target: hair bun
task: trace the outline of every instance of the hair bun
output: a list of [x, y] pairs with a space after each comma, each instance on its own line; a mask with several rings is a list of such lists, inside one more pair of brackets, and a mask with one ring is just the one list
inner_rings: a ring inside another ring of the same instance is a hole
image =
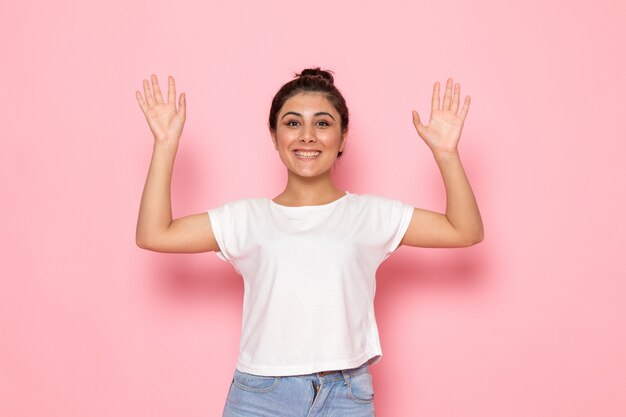
[[330, 84], [334, 84], [334, 78], [331, 72], [326, 70], [322, 70], [318, 67], [314, 68], [308, 68], [303, 70], [300, 74], [296, 74], [296, 76], [301, 78], [306, 77], [318, 77], [323, 79]]

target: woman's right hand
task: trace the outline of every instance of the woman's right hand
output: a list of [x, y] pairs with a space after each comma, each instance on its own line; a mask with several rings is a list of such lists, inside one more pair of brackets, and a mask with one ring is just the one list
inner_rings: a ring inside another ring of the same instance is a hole
[[136, 97], [157, 143], [167, 144], [178, 141], [181, 136], [186, 116], [186, 110], [185, 93], [181, 93], [179, 97], [178, 111], [176, 108], [176, 95], [174, 77], [168, 76], [168, 100], [164, 103], [161, 93], [156, 75], [151, 75], [152, 87], [152, 92], [148, 80], [144, 79], [143, 85], [145, 100], [140, 91], [136, 90]]

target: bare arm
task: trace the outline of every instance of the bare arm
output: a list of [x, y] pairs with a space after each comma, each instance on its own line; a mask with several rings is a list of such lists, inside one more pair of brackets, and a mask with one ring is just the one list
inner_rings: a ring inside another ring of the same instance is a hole
[[447, 83], [443, 106], [440, 110], [439, 97], [439, 82], [434, 83], [431, 118], [428, 126], [422, 125], [418, 114], [413, 111], [413, 121], [418, 133], [431, 149], [442, 176], [446, 192], [446, 214], [415, 208], [409, 227], [401, 243], [409, 246], [432, 247], [459, 247], [473, 245], [483, 240], [484, 234], [482, 221], [474, 195], [461, 163], [457, 148], [465, 118], [469, 109], [470, 97], [466, 97], [465, 102], [458, 116], [460, 89], [460, 84], [456, 85], [452, 95], [452, 78]]
[[159, 252], [171, 252], [192, 253], [218, 250], [218, 248], [207, 213], [199, 213], [172, 220], [170, 190], [173, 167], [186, 115], [186, 106], [184, 93], [180, 95], [178, 111], [175, 106], [176, 98], [174, 79], [169, 77], [168, 101], [164, 103], [158, 84], [157, 77], [152, 75], [152, 93], [148, 81], [144, 79], [145, 100], [140, 92], [136, 92], [137, 99], [155, 138], [152, 157], [141, 200], [136, 231], [136, 244], [142, 248]]

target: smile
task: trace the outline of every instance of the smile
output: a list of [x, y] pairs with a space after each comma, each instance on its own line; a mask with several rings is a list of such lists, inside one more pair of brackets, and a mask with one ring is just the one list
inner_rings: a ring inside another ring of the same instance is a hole
[[294, 151], [295, 154], [298, 158], [311, 159], [318, 157], [321, 153], [320, 151]]

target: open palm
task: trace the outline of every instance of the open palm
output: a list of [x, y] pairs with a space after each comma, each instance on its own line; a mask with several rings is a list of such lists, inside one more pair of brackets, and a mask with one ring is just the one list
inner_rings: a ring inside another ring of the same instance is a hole
[[452, 90], [453, 82], [452, 78], [448, 78], [444, 97], [443, 106], [440, 106], [440, 99], [439, 95], [440, 87], [438, 81], [434, 83], [430, 120], [428, 125], [423, 125], [417, 112], [413, 110], [413, 123], [419, 135], [434, 153], [439, 152], [456, 152], [465, 119], [469, 108], [470, 100], [470, 96], [466, 96], [464, 104], [459, 113], [460, 84], [454, 85], [454, 94]]
[[186, 105], [184, 92], [180, 96], [178, 110], [176, 108], [176, 99], [175, 82], [172, 76], [168, 76], [168, 101], [164, 102], [158, 83], [156, 75], [152, 75], [152, 92], [148, 80], [143, 80], [143, 85], [145, 100], [140, 91], [136, 91], [136, 96], [139, 104], [145, 116], [151, 130], [157, 142], [177, 141], [181, 136], [186, 116]]

